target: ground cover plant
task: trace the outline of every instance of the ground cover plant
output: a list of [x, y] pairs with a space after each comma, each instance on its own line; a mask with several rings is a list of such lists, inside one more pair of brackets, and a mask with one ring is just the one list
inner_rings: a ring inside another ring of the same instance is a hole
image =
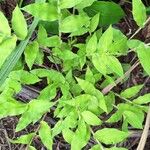
[[[22, 144], [21, 149], [32, 150], [39, 149], [34, 142], [38, 139], [45, 149], [51, 150], [57, 148], [55, 144], [56, 140], [62, 140], [68, 143], [67, 148], [74, 150], [88, 149], [93, 150], [125, 150], [128, 148], [118, 145], [125, 141], [133, 134], [129, 128], [144, 130], [137, 149], [143, 150], [144, 148], [149, 128], [149, 112], [150, 93], [147, 92], [142, 94], [150, 75], [150, 44], [136, 38], [137, 34], [146, 27], [150, 20], [148, 16], [149, 12], [149, 8], [144, 5], [148, 1], [142, 2], [141, 0], [123, 1], [119, 2], [113, 1], [83, 0], [35, 0], [35, 2], [27, 4], [20, 0], [13, 10], [10, 18], [6, 17], [5, 11], [0, 11], [0, 110], [0, 119], [17, 116], [18, 120], [15, 130], [16, 133], [21, 133], [31, 126], [35, 126], [31, 132], [14, 137], [10, 136], [8, 140], [11, 144]], [[131, 13], [136, 30], [132, 33], [125, 34], [119, 29], [118, 24], [127, 14], [123, 8], [124, 2], [132, 6]], [[141, 83], [135, 82], [131, 85], [124, 88], [121, 86], [129, 81], [131, 73], [138, 68], [145, 81]], [[37, 96], [33, 95], [27, 99], [21, 99], [18, 95], [26, 88], [32, 88], [38, 87]], [[123, 58], [127, 58], [130, 54], [133, 56], [132, 61], [128, 62], [123, 61]], [[50, 119], [56, 120], [52, 123]]]

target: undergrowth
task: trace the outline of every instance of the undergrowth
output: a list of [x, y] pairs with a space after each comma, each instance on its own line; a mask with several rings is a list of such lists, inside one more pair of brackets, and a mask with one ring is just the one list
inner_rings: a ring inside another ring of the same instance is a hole
[[[141, 41], [134, 39], [134, 36], [145, 26], [149, 19], [147, 21], [146, 9], [141, 0], [132, 0], [132, 13], [135, 21], [139, 28], [132, 37], [128, 38], [114, 25], [126, 15], [120, 5], [113, 2], [93, 0], [50, 0], [45, 2], [44, 0], [36, 0], [36, 2], [25, 6], [21, 8], [17, 5], [12, 14], [11, 25], [1, 11], [0, 13], [0, 92], [0, 118], [11, 116], [19, 116], [19, 121], [14, 131], [18, 132], [24, 129], [31, 124], [39, 123], [37, 130], [33, 132], [14, 139], [9, 139], [13, 143], [18, 143], [25, 144], [27, 149], [34, 150], [32, 143], [35, 138], [39, 137], [47, 149], [51, 150], [53, 146], [53, 141], [58, 134], [62, 135], [66, 142], [70, 144], [72, 150], [79, 150], [84, 149], [90, 139], [94, 139], [95, 143], [90, 150], [125, 150], [126, 148], [117, 147], [117, 143], [122, 142], [132, 134], [128, 127], [131, 126], [137, 129], [143, 129], [144, 116], [148, 111], [148, 104], [150, 101], [150, 93], [140, 96], [139, 93], [145, 84], [135, 85], [119, 92], [112, 90], [119, 82], [125, 82], [128, 78], [130, 73], [137, 65], [141, 64], [144, 70], [143, 76], [150, 76], [150, 47]], [[22, 102], [14, 97], [21, 91], [24, 85], [36, 85], [44, 82], [44, 87], [40, 92], [38, 97], [27, 102]], [[138, 59], [134, 59], [135, 63], [131, 66], [130, 64], [124, 64], [119, 61], [120, 56], [126, 56], [133, 51]], [[45, 116], [50, 112], [53, 117], [57, 119], [55, 126], [51, 126], [50, 123], [45, 121]], [[31, 25], [27, 25], [27, 20], [32, 17], [36, 17]], [[113, 127], [114, 122], [120, 122], [120, 128]], [[104, 124], [108, 124], [112, 128], [104, 127]], [[45, 65], [45, 59], [51, 67]], [[26, 19], [22, 12], [26, 12]], [[36, 32], [32, 39], [33, 32]]]

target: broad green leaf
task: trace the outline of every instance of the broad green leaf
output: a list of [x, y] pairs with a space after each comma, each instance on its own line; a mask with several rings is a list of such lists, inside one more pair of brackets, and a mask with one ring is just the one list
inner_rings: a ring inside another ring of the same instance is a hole
[[16, 132], [17, 132], [23, 129], [31, 123], [33, 122], [34, 123], [40, 119], [45, 113], [49, 111], [49, 110], [53, 104], [54, 103], [48, 102], [50, 101], [40, 100], [32, 100], [32, 101], [28, 103], [28, 109], [24, 112], [19, 120], [19, 121], [16, 128]]
[[100, 146], [101, 145], [96, 144], [98, 145], [94, 145], [90, 150], [102, 150]]
[[113, 29], [111, 25], [102, 35], [99, 40], [98, 45], [98, 51], [102, 52], [106, 51], [104, 52], [108, 51], [110, 44], [112, 44], [113, 40]]
[[40, 81], [41, 81], [37, 76], [27, 71], [23, 70], [20, 70], [16, 71], [12, 71], [9, 76], [10, 78], [15, 80], [18, 81], [19, 81], [23, 84], [34, 84]]
[[38, 40], [37, 38], [39, 45], [43, 45], [44, 42], [47, 37], [47, 32], [45, 28], [41, 25], [39, 25], [38, 32]]
[[11, 34], [11, 29], [10, 29], [8, 21], [2, 12], [0, 10], [0, 21], [1, 19], [0, 24], [0, 32], [1, 34], [5, 34], [6, 36], [10, 36]]
[[37, 55], [39, 51], [39, 46], [37, 42], [35, 41], [30, 44], [28, 45], [27, 46], [24, 53], [25, 57], [25, 60], [30, 70], [31, 70], [32, 67], [37, 57]]
[[107, 61], [105, 53], [104, 55], [99, 55], [98, 53], [94, 53], [96, 54], [93, 54], [92, 58], [92, 62], [94, 66], [98, 71], [104, 75], [106, 75], [106, 70], [107, 72], [106, 65]]
[[129, 133], [121, 131], [117, 129], [113, 128], [105, 128], [101, 130], [99, 130], [97, 131], [94, 136], [96, 139], [105, 144], [115, 144], [121, 142], [126, 139], [129, 135]]
[[59, 72], [52, 69], [51, 70], [43, 69], [35, 69], [30, 72], [36, 75], [41, 78], [46, 77], [51, 81], [65, 83], [65, 79], [63, 75]]
[[36, 150], [36, 148], [32, 146], [29, 146], [29, 150]]
[[137, 116], [139, 115], [130, 111], [124, 111], [124, 113], [123, 113], [125, 117], [129, 124], [133, 126], [135, 128], [142, 129], [143, 128], [142, 123], [143, 125], [143, 118], [142, 118], [139, 116]]
[[29, 5], [28, 5], [22, 8], [23, 10], [31, 14], [35, 17], [39, 18], [40, 20], [49, 21], [54, 21], [58, 19], [58, 16], [57, 7], [52, 4], [46, 3], [34, 3]]
[[118, 122], [120, 119], [121, 121], [122, 115], [123, 114], [119, 111], [115, 112], [107, 121], [109, 123]]
[[23, 135], [16, 139], [17, 140], [11, 140], [10, 138], [11, 143], [16, 144], [14, 143], [23, 144], [30, 144], [31, 141], [35, 135], [35, 133], [28, 133], [30, 134]]
[[143, 27], [147, 17], [146, 16], [146, 8], [142, 2], [141, 0], [134, 0], [132, 1], [132, 5], [133, 9], [132, 7], [133, 10], [132, 11], [134, 19], [136, 22], [138, 26]]
[[89, 22], [89, 17], [84, 14], [85, 15], [71, 15], [67, 17], [63, 20], [62, 21], [60, 27], [60, 31], [66, 33], [74, 32], [79, 30], [81, 27], [89, 25], [90, 21]]
[[16, 43], [17, 39], [15, 35], [13, 36], [8, 38], [3, 41], [0, 45], [0, 61], [1, 59], [0, 64], [0, 68], [1, 68], [3, 64], [8, 57], [15, 48], [16, 47]]
[[72, 140], [73, 139], [74, 133], [72, 130], [68, 129], [64, 129], [62, 132], [63, 136], [66, 142], [67, 141], [70, 145]]
[[108, 68], [117, 74], [117, 75], [122, 76], [123, 76], [124, 72], [123, 74], [123, 69], [121, 64], [117, 58], [113, 56], [107, 56], [107, 64]]
[[137, 51], [138, 57], [142, 66], [147, 73], [149, 76], [150, 74], [150, 67], [149, 63], [150, 53], [150, 48], [147, 48], [143, 45], [145, 44], [140, 44], [140, 45], [137, 49]]
[[97, 0], [82, 0], [82, 2], [77, 5], [76, 8], [78, 9], [82, 9], [91, 5], [93, 5], [91, 4]]
[[139, 98], [133, 100], [134, 103], [139, 104], [146, 104], [150, 102], [150, 93], [146, 94], [142, 96], [137, 97]]
[[81, 2], [83, 1], [81, 0], [60, 0], [60, 8], [62, 9], [67, 8], [71, 8], [75, 6]]
[[44, 121], [43, 121], [39, 124], [41, 124], [39, 131], [39, 136], [42, 142], [46, 147], [48, 150], [52, 150], [52, 146], [53, 142], [51, 133], [51, 129], [49, 125]]
[[71, 144], [71, 149], [74, 150], [80, 150], [85, 146], [86, 146], [90, 138], [90, 135], [89, 128], [87, 128], [87, 126], [83, 120], [80, 120], [78, 124], [78, 127], [76, 131], [74, 136], [73, 137]]
[[19, 7], [17, 6], [19, 5], [17, 5], [13, 12], [12, 17], [12, 27], [15, 33], [19, 39], [24, 40], [26, 37], [28, 32], [27, 29], [27, 24], [23, 14], [22, 13]]
[[5, 60], [5, 62], [2, 67], [0, 71], [0, 86], [2, 86], [2, 85], [5, 81], [9, 74], [13, 69], [16, 65], [22, 55], [23, 52], [31, 37], [37, 25], [39, 20], [35, 18], [29, 29], [29, 31], [26, 39], [19, 43], [19, 44], [9, 56], [8, 59]]
[[51, 84], [47, 86], [41, 91], [40, 92], [40, 96], [39, 94], [38, 99], [51, 100], [55, 98], [56, 94], [56, 92], [57, 84]]
[[95, 83], [95, 79], [93, 73], [88, 66], [86, 72], [85, 76], [85, 80], [90, 82], [94, 84]]
[[95, 88], [93, 84], [85, 80], [84, 80], [77, 78], [76, 78], [78, 82], [79, 86], [80, 84], [81, 89], [85, 91], [85, 93], [95, 96], [98, 100], [99, 102], [99, 107], [105, 111], [106, 112], [107, 112], [107, 108], [103, 94], [98, 90]]
[[99, 18], [100, 14], [99, 13], [97, 14], [93, 17], [92, 18], [90, 24], [90, 32], [94, 32], [98, 26], [99, 22]]
[[93, 37], [90, 37], [90, 38], [86, 45], [86, 52], [88, 56], [91, 55], [96, 51], [97, 47], [97, 37], [95, 33], [91, 36]]
[[[1, 99], [0, 104], [0, 118], [3, 118], [8, 116], [12, 116], [19, 115], [25, 112], [27, 108], [27, 105], [23, 103], [19, 102], [12, 98], [9, 98], [4, 96], [3, 98], [3, 95], [0, 99]], [[8, 89], [7, 92], [8, 94]]]
[[122, 91], [120, 95], [123, 97], [128, 99], [129, 98], [133, 97], [134, 96], [142, 89], [143, 85], [135, 85], [137, 86], [133, 86], [123, 91]]
[[95, 2], [91, 5], [91, 6], [84, 9], [87, 13], [89, 16], [93, 16], [98, 13], [100, 13], [100, 17], [99, 24], [103, 26], [104, 26], [116, 23], [123, 17], [124, 17], [124, 13], [121, 7], [119, 7], [121, 6], [113, 2], [97, 1]]
[[93, 125], [100, 125], [102, 122], [101, 121], [96, 115], [89, 111], [84, 111], [83, 113], [82, 111], [82, 116], [84, 120], [87, 124], [95, 126]]
[[95, 94], [96, 90], [93, 84], [87, 81], [82, 79], [76, 78], [78, 82], [79, 86], [80, 84], [81, 89], [85, 91], [85, 93], [93, 95]]
[[42, 39], [42, 42], [40, 42], [42, 46], [47, 47], [59, 47], [60, 43], [60, 38], [59, 37], [55, 35], [56, 36], [47, 37], [49, 38]]
[[143, 42], [135, 39], [130, 39], [132, 40], [128, 40], [127, 43], [127, 44], [130, 49], [134, 49], [138, 47], [138, 46]]

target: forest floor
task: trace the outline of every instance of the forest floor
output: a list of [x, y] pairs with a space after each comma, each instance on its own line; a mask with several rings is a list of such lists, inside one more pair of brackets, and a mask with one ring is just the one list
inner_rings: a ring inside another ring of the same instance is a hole
[[[0, 150], [24, 150], [24, 146], [22, 145], [12, 144], [9, 142], [9, 138], [13, 138], [30, 132], [35, 130], [37, 126], [36, 123], [34, 126], [32, 125], [24, 130], [18, 133], [15, 133], [15, 128], [18, 121], [18, 117], [6, 117], [8, 118], [1, 119], [0, 122]], [[142, 76], [142, 70], [140, 66], [139, 65], [130, 75], [129, 80], [125, 82], [125, 83], [118, 86], [113, 90], [117, 91], [121, 91], [122, 88], [129, 87], [136, 83], [141, 84], [145, 83], [145, 86], [141, 93], [142, 94], [150, 92], [150, 78], [146, 78]], [[130, 4], [126, 3], [122, 5], [122, 7], [127, 14], [125, 18], [120, 21], [115, 27], [120, 29], [123, 33], [129, 37], [136, 31], [138, 27], [135, 24], [132, 18], [131, 9], [131, 8]], [[126, 142], [119, 144], [124, 147], [125, 147], [130, 150], [136, 150], [138, 144], [142, 133], [142, 130], [136, 130], [131, 128], [130, 130], [134, 133]], [[29, 99], [37, 97], [38, 93], [39, 87], [33, 86], [35, 87], [24, 87], [22, 91], [22, 92], [17, 95], [17, 98], [21, 100], [29, 100]], [[5, 14], [8, 19], [11, 19], [11, 14], [16, 5], [16, 1], [18, 0], [4, 0], [6, 1], [0, 3], [0, 10]], [[137, 34], [135, 38], [150, 44], [150, 23], [149, 21], [144, 29], [143, 29]], [[58, 136], [54, 141], [56, 150], [70, 150], [70, 149], [69, 145], [64, 142], [63, 138]], [[120, 60], [122, 62], [126, 62], [132, 64], [134, 58], [135, 59], [136, 59], [134, 53], [129, 53], [127, 57], [121, 57]], [[39, 150], [46, 150], [42, 144], [41, 146], [41, 143], [39, 139], [35, 139], [33, 145]], [[51, 119], [51, 114], [47, 114], [46, 120], [50, 121], [50, 122], [53, 126], [56, 122], [57, 121], [52, 118]], [[145, 150], [150, 150], [150, 130], [149, 132], [147, 142], [145, 148]], [[27, 3], [31, 3], [29, 2], [33, 0], [25, 0], [26, 2]], [[88, 150], [88, 147], [84, 148]], [[91, 143], [88, 144], [92, 144], [92, 140]]]

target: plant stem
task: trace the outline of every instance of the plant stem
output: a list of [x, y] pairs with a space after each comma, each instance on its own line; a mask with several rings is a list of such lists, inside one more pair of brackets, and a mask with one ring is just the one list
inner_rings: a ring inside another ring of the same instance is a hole
[[[98, 144], [100, 146], [101, 150], [104, 150], [104, 148], [100, 142], [98, 142], [100, 141], [96, 139], [96, 138], [94, 138]], [[94, 133], [91, 127], [90, 130], [93, 136], [94, 136]]]

